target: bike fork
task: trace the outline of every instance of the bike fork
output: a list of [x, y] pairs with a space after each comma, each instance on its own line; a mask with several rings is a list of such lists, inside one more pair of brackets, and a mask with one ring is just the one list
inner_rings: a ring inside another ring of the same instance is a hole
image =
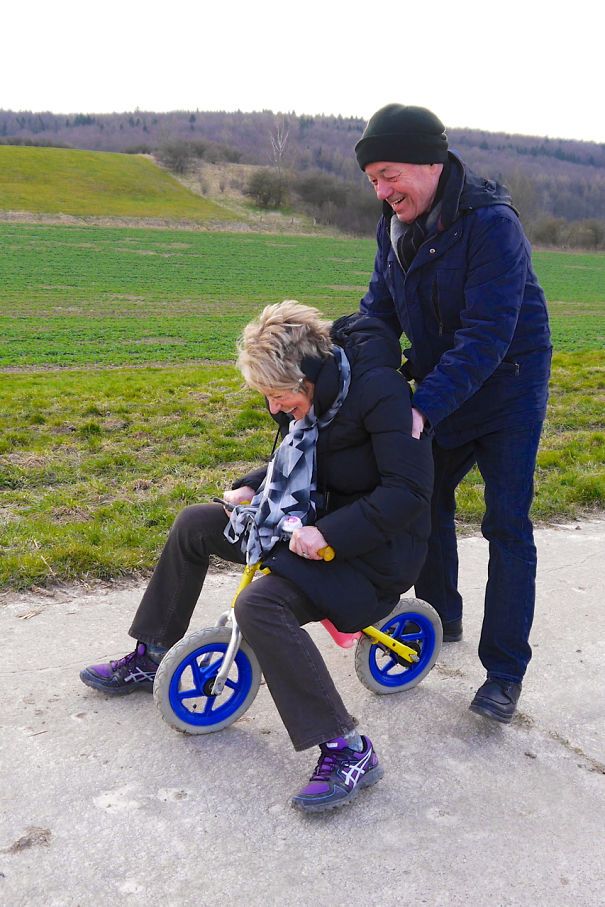
[[219, 671], [216, 677], [212, 688], [211, 695], [220, 695], [224, 688], [227, 678], [239, 649], [242, 637], [235, 615], [235, 604], [241, 591], [249, 585], [258, 569], [260, 564], [246, 564], [237, 589], [233, 598], [230, 611], [225, 613], [219, 618], [218, 626], [225, 626], [230, 619], [232, 626], [230, 641]]
[[[242, 635], [236, 620], [235, 614], [232, 610], [230, 616], [232, 622], [231, 637], [219, 671], [212, 686], [211, 695], [216, 696], [221, 694], [230, 671], [240, 646]], [[221, 625], [225, 626], [226, 621]]]

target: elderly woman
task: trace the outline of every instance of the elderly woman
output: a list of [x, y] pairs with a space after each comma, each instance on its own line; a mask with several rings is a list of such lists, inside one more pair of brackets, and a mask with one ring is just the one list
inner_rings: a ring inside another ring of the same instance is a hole
[[[240, 479], [223, 496], [235, 508], [230, 517], [219, 504], [189, 506], [178, 515], [129, 632], [137, 641], [136, 650], [118, 661], [87, 667], [79, 675], [85, 684], [114, 695], [151, 688], [162, 654], [185, 634], [213, 554], [234, 562], [261, 561], [271, 569], [240, 593], [235, 614], [244, 637], [253, 648], [279, 712], [296, 751], [319, 745], [321, 755], [309, 783], [293, 797], [292, 804], [301, 810], [316, 811], [342, 805], [383, 775], [371, 741], [359, 734], [304, 624], [328, 617], [341, 631], [355, 631], [389, 614], [403, 592], [413, 585], [425, 559], [432, 485], [432, 459], [429, 439], [412, 439], [410, 389], [398, 370], [402, 358], [398, 341], [379, 319], [360, 315], [345, 317], [330, 326], [315, 309], [290, 301], [266, 307], [257, 319], [246, 327], [240, 342], [238, 365], [247, 384], [265, 396], [269, 410], [282, 429], [283, 440], [268, 465]], [[285, 542], [279, 527], [287, 515], [299, 516], [304, 524]], [[336, 558], [327, 564], [318, 552], [328, 544], [336, 550]]]

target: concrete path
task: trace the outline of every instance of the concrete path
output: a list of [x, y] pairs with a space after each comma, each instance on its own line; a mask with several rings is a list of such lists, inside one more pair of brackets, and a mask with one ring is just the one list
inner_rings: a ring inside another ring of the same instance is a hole
[[[486, 570], [486, 543], [477, 536], [461, 541], [461, 583], [466, 601], [464, 641], [445, 646], [434, 670], [413, 692], [375, 697], [357, 682], [351, 653], [337, 648], [320, 627], [313, 630], [347, 704], [374, 740], [385, 768], [385, 779], [340, 812], [305, 818], [289, 807], [289, 795], [309, 777], [315, 752], [294, 754], [264, 684], [250, 711], [232, 729], [197, 738], [173, 732], [162, 720], [150, 696], [141, 693], [115, 701], [82, 686], [77, 675], [82, 664], [124, 654], [131, 644], [125, 632], [142, 588], [73, 589], [48, 596], [6, 597], [0, 611], [1, 638], [0, 903], [9, 907], [73, 907], [92, 904], [217, 905], [290, 905], [309, 907], [373, 904], [474, 905], [575, 905], [602, 907], [605, 894], [605, 521], [537, 531], [540, 561], [533, 658], [516, 720], [506, 728], [468, 712], [468, 704], [484, 675], [476, 654]], [[193, 621], [200, 626], [210, 625], [224, 608], [236, 581], [234, 574], [213, 574]]]

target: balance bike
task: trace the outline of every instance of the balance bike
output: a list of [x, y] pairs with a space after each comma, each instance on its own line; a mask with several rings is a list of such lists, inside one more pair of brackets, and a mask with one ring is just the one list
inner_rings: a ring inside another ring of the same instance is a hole
[[[173, 728], [189, 734], [204, 734], [218, 731], [232, 724], [246, 712], [256, 697], [261, 681], [261, 670], [254, 652], [242, 637], [233, 609], [239, 593], [250, 583], [259, 568], [259, 563], [245, 567], [230, 609], [221, 615], [215, 626], [195, 631], [185, 636], [168, 651], [159, 665], [154, 685], [154, 699], [164, 720]], [[355, 669], [361, 684], [378, 695], [411, 690], [428, 674], [438, 657], [442, 642], [442, 623], [437, 613], [428, 603], [415, 598], [401, 599], [388, 617], [356, 633], [340, 633], [328, 619], [322, 622], [337, 644], [345, 648], [355, 647]], [[327, 548], [318, 553], [327, 561], [334, 557], [333, 549]]]

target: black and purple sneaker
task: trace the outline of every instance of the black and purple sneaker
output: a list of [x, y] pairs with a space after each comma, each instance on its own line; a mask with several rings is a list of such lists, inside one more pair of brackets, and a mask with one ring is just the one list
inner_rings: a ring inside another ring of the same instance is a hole
[[91, 665], [83, 669], [80, 673], [80, 679], [88, 686], [111, 695], [124, 695], [138, 690], [153, 691], [153, 685], [158, 666], [158, 662], [152, 659], [147, 652], [147, 647], [144, 643], [138, 642], [135, 650], [117, 661], [112, 660], [104, 664]]
[[318, 812], [339, 807], [353, 799], [358, 793], [360, 789], [374, 784], [382, 778], [383, 772], [371, 742], [367, 737], [362, 736], [363, 750], [359, 752], [348, 747], [345, 739], [339, 738], [320, 745], [321, 754], [315, 770], [308, 784], [299, 791], [292, 799], [292, 806], [305, 812]]

